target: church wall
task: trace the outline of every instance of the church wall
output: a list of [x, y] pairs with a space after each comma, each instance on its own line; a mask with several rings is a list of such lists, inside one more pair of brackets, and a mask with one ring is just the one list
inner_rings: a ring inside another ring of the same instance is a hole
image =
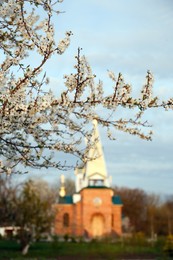
[[122, 205], [113, 205], [112, 208], [112, 233], [117, 235], [120, 236], [122, 235]]
[[82, 206], [81, 201], [73, 205], [73, 217], [74, 215], [73, 221], [74, 219], [74, 224], [73, 235], [78, 237], [83, 236], [83, 231], [82, 216]]
[[[57, 207], [57, 211], [55, 225], [55, 231], [54, 231], [56, 235], [57, 235], [63, 236], [67, 234], [72, 236], [74, 225], [73, 219], [74, 221], [73, 214], [73, 204], [57, 204], [56, 209]], [[64, 223], [64, 214], [68, 214], [69, 218], [69, 223]]]
[[[93, 236], [93, 232], [96, 232], [93, 230], [92, 221], [93, 219], [96, 215], [102, 217], [104, 223], [103, 224], [103, 234], [101, 235], [106, 235], [111, 233], [112, 229], [112, 223], [111, 219], [112, 215], [112, 190], [110, 189], [105, 188], [98, 189], [100, 188], [95, 188], [89, 189], [91, 188], [86, 188], [81, 191], [81, 195], [83, 199], [82, 202], [82, 219], [84, 231], [88, 234], [89, 238], [90, 236], [92, 237]], [[98, 202], [100, 198], [101, 202]]]
[[[75, 236], [80, 237], [80, 236], [91, 237], [98, 236], [117, 235], [121, 236], [122, 232], [122, 218], [121, 220], [122, 212], [122, 205], [112, 204], [112, 190], [108, 188], [85, 188], [80, 192], [81, 196], [81, 200], [74, 204], [57, 204], [57, 210], [58, 210], [56, 218], [55, 229], [55, 233], [58, 235], [63, 236], [67, 234], [71, 236]], [[63, 218], [65, 213], [69, 215], [69, 225], [64, 227]]]

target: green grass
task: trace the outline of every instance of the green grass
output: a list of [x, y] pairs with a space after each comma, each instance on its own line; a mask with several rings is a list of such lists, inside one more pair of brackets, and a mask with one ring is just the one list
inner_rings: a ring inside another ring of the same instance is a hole
[[104, 242], [97, 242], [95, 241], [87, 243], [82, 242], [78, 243], [66, 242], [39, 242], [32, 244], [27, 255], [28, 256], [22, 256], [20, 250], [20, 245], [16, 241], [4, 240], [0, 240], [0, 259], [4, 260], [11, 259], [9, 260], [17, 259], [48, 260], [48, 259], [52, 260], [57, 259], [61, 256], [61, 259], [67, 259], [64, 257], [69, 257], [68, 259], [74, 257], [78, 257], [79, 260], [82, 259], [108, 259], [112, 260], [121, 259], [160, 259], [158, 260], [169, 259], [164, 254], [162, 248], [162, 243], [156, 243], [153, 247], [145, 243], [138, 245], [128, 242], [121, 243], [121, 242], [112, 243]]

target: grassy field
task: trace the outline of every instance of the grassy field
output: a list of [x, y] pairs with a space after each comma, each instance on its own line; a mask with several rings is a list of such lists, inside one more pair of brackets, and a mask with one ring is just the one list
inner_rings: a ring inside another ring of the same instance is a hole
[[11, 259], [11, 260], [16, 259], [46, 260], [63, 259], [76, 259], [80, 260], [93, 259], [99, 260], [106, 259], [114, 259], [112, 260], [121, 259], [158, 259], [163, 260], [170, 259], [163, 253], [163, 248], [162, 241], [159, 241], [152, 246], [145, 243], [138, 243], [138, 244], [130, 242], [118, 242], [114, 243], [104, 242], [98, 242], [94, 241], [86, 243], [82, 242], [78, 243], [72, 242], [60, 242], [56, 241], [50, 242], [38, 242], [31, 245], [29, 252], [26, 256], [22, 256], [20, 250], [20, 246], [16, 241], [4, 240], [0, 240], [0, 259], [4, 260]]

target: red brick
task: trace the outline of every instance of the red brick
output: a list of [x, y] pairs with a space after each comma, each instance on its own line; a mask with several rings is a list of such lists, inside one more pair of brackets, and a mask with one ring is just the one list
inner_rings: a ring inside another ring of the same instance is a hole
[[[63, 236], [67, 234], [71, 236], [87, 236], [91, 237], [100, 236], [106, 236], [114, 234], [120, 236], [121, 236], [122, 232], [122, 205], [117, 205], [112, 203], [112, 198], [113, 192], [111, 188], [88, 188], [81, 189], [80, 193], [81, 195], [81, 200], [74, 204], [56, 204], [57, 212], [55, 227], [55, 234], [60, 235], [58, 236]], [[69, 227], [64, 227], [63, 222], [63, 216], [65, 213], [69, 213]], [[100, 198], [95, 201], [97, 202], [94, 203], [95, 198]], [[100, 205], [99, 199], [102, 201]]]

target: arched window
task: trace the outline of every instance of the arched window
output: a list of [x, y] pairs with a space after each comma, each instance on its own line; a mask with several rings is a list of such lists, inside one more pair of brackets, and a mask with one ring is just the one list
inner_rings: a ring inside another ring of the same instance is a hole
[[63, 216], [63, 226], [65, 227], [69, 227], [69, 214], [67, 213], [66, 212]]

